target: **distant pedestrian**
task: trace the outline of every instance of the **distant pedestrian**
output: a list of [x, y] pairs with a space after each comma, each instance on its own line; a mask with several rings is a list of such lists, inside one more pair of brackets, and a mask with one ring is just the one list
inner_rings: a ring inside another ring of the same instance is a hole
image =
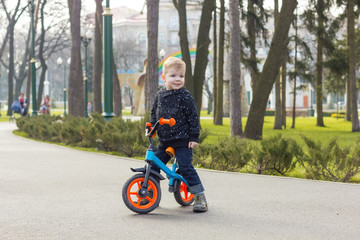
[[93, 111], [92, 107], [92, 103], [89, 101], [87, 106], [88, 114], [91, 114]]

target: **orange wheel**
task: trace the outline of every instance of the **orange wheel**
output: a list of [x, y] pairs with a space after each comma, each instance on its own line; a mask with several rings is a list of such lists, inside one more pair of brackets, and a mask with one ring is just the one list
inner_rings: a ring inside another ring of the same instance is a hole
[[143, 183], [145, 179], [145, 174], [137, 174], [130, 178], [125, 184], [123, 188], [122, 193], [123, 200], [126, 206], [131, 210], [137, 213], [144, 214], [152, 211], [158, 206], [161, 199], [161, 191], [159, 182], [154, 179], [150, 175], [148, 183], [147, 194], [144, 198], [140, 195], [140, 191], [142, 187]]
[[175, 200], [181, 205], [183, 206], [187, 206], [191, 205], [194, 200], [194, 194], [191, 194], [188, 190], [188, 189], [187, 185], [183, 182], [182, 181], [180, 185], [174, 193]]

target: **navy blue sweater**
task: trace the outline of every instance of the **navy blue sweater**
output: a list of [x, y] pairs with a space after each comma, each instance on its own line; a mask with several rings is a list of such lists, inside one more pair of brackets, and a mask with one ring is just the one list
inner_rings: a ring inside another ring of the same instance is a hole
[[176, 124], [172, 127], [168, 125], [159, 126], [158, 131], [157, 131], [160, 143], [159, 147], [166, 147], [170, 146], [175, 147], [188, 147], [189, 141], [199, 142], [199, 133], [200, 129], [199, 120], [194, 100], [189, 91], [184, 88], [176, 90], [166, 90], [164, 89], [158, 92], [154, 100], [151, 112], [151, 124], [153, 125], [162, 117], [166, 119], [173, 118], [176, 120]]

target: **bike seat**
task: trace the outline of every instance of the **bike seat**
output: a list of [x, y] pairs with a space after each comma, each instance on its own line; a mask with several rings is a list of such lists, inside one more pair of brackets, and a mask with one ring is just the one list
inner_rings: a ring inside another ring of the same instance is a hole
[[165, 152], [171, 157], [175, 157], [175, 153], [174, 149], [175, 148], [170, 147], [166, 148]]

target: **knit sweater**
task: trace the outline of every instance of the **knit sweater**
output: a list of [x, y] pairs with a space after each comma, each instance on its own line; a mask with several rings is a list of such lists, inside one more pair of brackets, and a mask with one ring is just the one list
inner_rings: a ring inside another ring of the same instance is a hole
[[199, 142], [199, 133], [200, 129], [199, 120], [195, 105], [194, 100], [189, 91], [184, 88], [176, 90], [166, 90], [164, 89], [158, 92], [154, 100], [151, 112], [151, 124], [153, 125], [162, 117], [166, 119], [173, 118], [176, 120], [176, 124], [172, 127], [166, 124], [159, 126], [158, 131], [157, 131], [160, 143], [159, 147], [166, 147], [170, 146], [175, 147], [188, 147], [189, 141]]

